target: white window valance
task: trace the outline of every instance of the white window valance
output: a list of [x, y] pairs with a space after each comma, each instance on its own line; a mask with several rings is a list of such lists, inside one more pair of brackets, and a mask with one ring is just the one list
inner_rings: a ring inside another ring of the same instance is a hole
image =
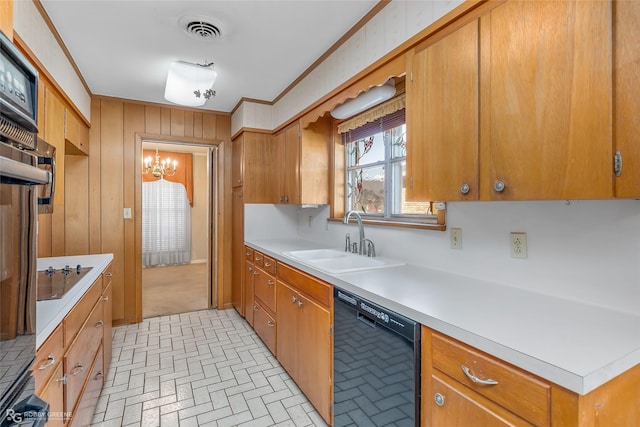
[[341, 123], [337, 127], [338, 133], [342, 134], [358, 128], [368, 123], [372, 122], [397, 111], [405, 108], [406, 102], [406, 95], [402, 94], [358, 115], [351, 118]]

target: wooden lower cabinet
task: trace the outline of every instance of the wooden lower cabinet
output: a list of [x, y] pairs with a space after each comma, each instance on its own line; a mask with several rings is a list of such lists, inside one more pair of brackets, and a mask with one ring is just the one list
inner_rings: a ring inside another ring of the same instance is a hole
[[[332, 419], [330, 407], [332, 399], [333, 358], [332, 323], [332, 290], [331, 286], [283, 264], [278, 263], [277, 272], [276, 296], [277, 358], [326, 422], [331, 423]], [[313, 298], [315, 294], [319, 299]]]
[[251, 261], [245, 260], [245, 266], [243, 278], [243, 294], [244, 298], [243, 303], [244, 308], [245, 318], [250, 325], [254, 326], [254, 265]]
[[[421, 425], [433, 427], [468, 426], [474, 425], [491, 427], [498, 426], [560, 426], [575, 427], [640, 425], [640, 406], [638, 402], [638, 385], [640, 381], [640, 364], [585, 395], [580, 395], [513, 366], [492, 356], [423, 326], [422, 337], [422, 374]], [[493, 380], [497, 384], [482, 384], [471, 380], [463, 371], [463, 366], [469, 370], [469, 374], [486, 381]]]
[[274, 355], [277, 355], [276, 338], [277, 334], [276, 327], [276, 321], [272, 316], [260, 303], [256, 301], [253, 308], [254, 325], [253, 326], [256, 333], [263, 341]]
[[105, 374], [110, 366], [112, 339], [112, 306], [111, 265], [109, 265], [98, 279], [90, 287], [65, 317], [61, 323], [38, 349], [33, 369], [36, 385], [36, 394], [50, 404], [50, 419], [47, 425], [57, 426], [70, 425], [83, 427], [91, 424], [95, 407], [103, 385]]

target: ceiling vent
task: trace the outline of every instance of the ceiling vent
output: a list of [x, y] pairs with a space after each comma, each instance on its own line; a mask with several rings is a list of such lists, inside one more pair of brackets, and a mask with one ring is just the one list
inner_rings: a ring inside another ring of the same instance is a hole
[[214, 20], [210, 18], [202, 16], [193, 16], [189, 17], [183, 17], [180, 21], [180, 25], [184, 32], [191, 37], [200, 40], [213, 40], [222, 36], [223, 35], [222, 26]]

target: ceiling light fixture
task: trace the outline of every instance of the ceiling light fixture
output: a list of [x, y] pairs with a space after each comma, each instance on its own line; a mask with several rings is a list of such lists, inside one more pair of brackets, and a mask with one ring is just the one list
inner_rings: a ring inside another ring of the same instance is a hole
[[164, 97], [167, 101], [184, 106], [202, 106], [210, 97], [215, 97], [216, 93], [212, 88], [217, 78], [218, 74], [213, 68], [213, 63], [201, 65], [180, 61], [176, 61], [170, 65], [167, 77]]
[[355, 98], [347, 101], [331, 111], [331, 116], [337, 119], [346, 119], [381, 103], [393, 97], [396, 91], [393, 78], [383, 85], [373, 87], [366, 92], [362, 93]]

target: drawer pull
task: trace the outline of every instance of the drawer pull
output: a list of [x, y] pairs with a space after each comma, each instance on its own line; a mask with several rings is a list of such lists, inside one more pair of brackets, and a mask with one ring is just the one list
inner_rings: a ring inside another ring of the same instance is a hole
[[109, 296], [105, 296], [101, 299], [105, 302], [108, 302], [109, 300]]
[[58, 379], [56, 379], [56, 381], [62, 383], [62, 384], [66, 384], [67, 382], [67, 375], [65, 374], [64, 376]]
[[255, 261], [260, 261], [263, 259], [260, 257], [255, 257]]
[[441, 407], [444, 405], [445, 399], [443, 395], [439, 393], [435, 393], [434, 398], [436, 405]]
[[258, 311], [259, 309], [257, 305], [254, 305], [253, 309], [254, 311]]
[[81, 363], [79, 363], [72, 369], [71, 374], [72, 375], [74, 376], [84, 371], [85, 368], [84, 367]]
[[113, 276], [112, 272], [108, 272], [106, 273], [105, 274], [106, 277], [111, 277]]
[[259, 275], [259, 272], [256, 270], [254, 270], [253, 273], [255, 275]]
[[102, 380], [103, 376], [103, 372], [101, 371], [100, 371], [95, 375], [94, 380]]
[[292, 295], [291, 298], [291, 302], [294, 303], [298, 300], [297, 299], [295, 295]]
[[303, 304], [303, 302], [299, 300], [297, 303], [298, 307], [298, 308], [302, 308]]
[[272, 323], [270, 320], [267, 322], [267, 325], [270, 327], [274, 327], [273, 321]]
[[275, 284], [275, 283], [274, 281], [269, 279], [267, 282], [267, 284], [271, 286]]
[[246, 256], [250, 256], [251, 254], [251, 252], [246, 252]]
[[272, 264], [268, 262], [264, 262], [264, 266], [266, 267], [270, 267], [271, 265]]
[[499, 382], [491, 379], [486, 379], [484, 380], [477, 377], [471, 373], [469, 369], [465, 365], [461, 365], [462, 370], [465, 374], [472, 382], [485, 385], [497, 385]]
[[55, 358], [53, 354], [49, 354], [47, 357], [48, 362], [45, 364], [39, 366], [38, 369], [39, 370], [41, 371], [46, 369], [52, 366], [56, 363]]
[[96, 328], [100, 328], [104, 326], [104, 324], [103, 320], [101, 320], [97, 322], [95, 326]]

